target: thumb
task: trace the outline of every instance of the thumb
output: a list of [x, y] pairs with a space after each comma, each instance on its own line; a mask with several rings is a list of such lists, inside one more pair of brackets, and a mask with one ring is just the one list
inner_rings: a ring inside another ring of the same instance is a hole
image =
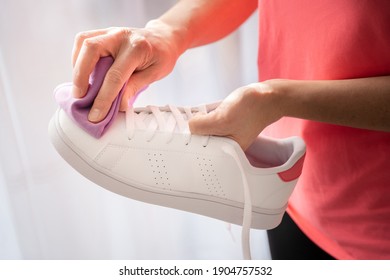
[[137, 74], [133, 74], [127, 82], [125, 86], [125, 91], [122, 97], [120, 108], [121, 111], [126, 111], [129, 106], [132, 106], [135, 101], [140, 93], [141, 93], [148, 88], [150, 83], [153, 82], [145, 79], [142, 79], [142, 75]]
[[134, 83], [129, 80], [126, 84], [124, 89], [125, 91], [122, 97], [120, 105], [120, 111], [125, 111], [130, 107], [128, 106], [132, 106], [139, 95], [141, 93], [146, 90], [149, 86], [148, 84], [139, 86], [139, 85]]
[[204, 115], [199, 115], [195, 116], [189, 120], [189, 127], [190, 131], [192, 134], [205, 135], [220, 135], [220, 133], [218, 130], [219, 125], [218, 124], [218, 118], [217, 114], [214, 111]]
[[126, 85], [124, 94], [121, 101], [120, 108], [121, 111], [126, 111], [126, 109], [134, 103], [140, 93], [144, 92], [148, 88], [150, 84], [157, 80], [156, 76], [151, 74], [150, 68], [142, 71], [136, 72], [133, 73], [128, 80]]

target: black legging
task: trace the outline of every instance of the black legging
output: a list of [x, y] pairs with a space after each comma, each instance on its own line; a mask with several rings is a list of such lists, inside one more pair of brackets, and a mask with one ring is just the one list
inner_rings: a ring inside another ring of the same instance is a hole
[[333, 257], [324, 251], [309, 239], [298, 227], [286, 212], [280, 225], [274, 229], [266, 231], [267, 232], [272, 259], [277, 260], [330, 260], [334, 259]]

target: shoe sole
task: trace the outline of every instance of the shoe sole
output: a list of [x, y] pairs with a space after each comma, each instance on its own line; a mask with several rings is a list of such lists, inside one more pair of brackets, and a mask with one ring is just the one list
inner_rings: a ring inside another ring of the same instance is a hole
[[[49, 123], [49, 136], [53, 145], [62, 158], [72, 166], [77, 171], [86, 178], [100, 186], [112, 192], [125, 197], [139, 201], [202, 215], [238, 225], [242, 225], [244, 204], [232, 201], [219, 199], [215, 197], [184, 192], [183, 193], [166, 190], [150, 190], [142, 186], [130, 185], [118, 179], [103, 173], [97, 165], [91, 160], [83, 158], [79, 155], [78, 150], [67, 137], [59, 126], [58, 110]], [[282, 208], [274, 210], [252, 207], [252, 219], [251, 228], [258, 229], [272, 229], [279, 225], [286, 209], [287, 205]]]

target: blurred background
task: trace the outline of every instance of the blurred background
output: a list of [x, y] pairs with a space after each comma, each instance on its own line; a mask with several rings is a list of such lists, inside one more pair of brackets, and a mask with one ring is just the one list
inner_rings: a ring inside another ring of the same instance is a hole
[[[81, 31], [116, 26], [143, 27], [147, 21], [160, 15], [177, 1], [169, 0], [0, 0], [0, 211], [0, 259], [241, 259], [241, 227], [201, 216], [130, 200], [109, 192], [90, 182], [75, 171], [63, 161], [50, 144], [47, 133], [48, 122], [57, 107], [52, 96], [53, 89], [60, 83], [72, 81], [71, 52], [75, 34]], [[171, 75], [152, 85], [140, 96], [135, 105], [195, 105], [222, 99], [237, 87], [257, 81], [257, 17], [255, 13], [239, 30], [215, 44], [187, 51], [180, 59]], [[265, 231], [251, 230], [253, 258], [269, 259], [269, 252]]]

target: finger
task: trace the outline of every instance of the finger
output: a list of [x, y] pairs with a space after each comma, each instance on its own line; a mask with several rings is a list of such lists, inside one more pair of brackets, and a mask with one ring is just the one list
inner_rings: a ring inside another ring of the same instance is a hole
[[89, 76], [93, 71], [100, 57], [106, 56], [110, 54], [109, 46], [110, 46], [107, 42], [109, 39], [107, 35], [101, 35], [85, 39], [84, 41], [73, 69], [73, 80], [72, 95], [77, 98], [81, 98], [86, 94], [89, 84]]
[[223, 134], [220, 130], [221, 124], [219, 113], [215, 111], [213, 111], [208, 114], [204, 115], [199, 115], [195, 116], [189, 120], [189, 128], [192, 134], [203, 135], [217, 135], [221, 136]]
[[124, 89], [125, 91], [122, 97], [120, 107], [120, 111], [127, 111], [127, 109], [133, 105], [139, 95], [148, 88], [149, 85], [147, 84], [143, 86], [139, 86], [133, 83], [134, 82], [129, 83], [129, 81]]
[[130, 75], [134, 70], [136, 66], [135, 64], [131, 65], [125, 55], [120, 56], [122, 57], [117, 57], [111, 67], [107, 72], [105, 78], [101, 87], [94, 101], [93, 105], [89, 114], [88, 119], [92, 122], [99, 122], [104, 119], [108, 112], [111, 107], [112, 103], [117, 96]]
[[244, 151], [248, 147], [250, 143], [246, 142], [246, 138], [240, 138], [236, 131], [231, 129], [231, 122], [227, 118], [223, 116], [223, 113], [217, 111], [213, 111], [206, 115], [201, 115], [193, 117], [189, 121], [189, 126], [191, 134], [204, 135], [210, 135], [226, 137], [231, 139], [237, 142], [241, 147]]
[[[128, 40], [129, 30], [123, 30], [118, 31], [123, 35], [118, 38], [127, 38], [124, 42], [130, 45], [122, 45], [122, 52], [119, 52], [113, 64], [106, 74], [105, 78], [89, 114], [89, 120], [92, 122], [99, 122], [106, 116], [111, 106], [113, 101], [117, 96], [123, 86], [137, 68], [141, 65], [145, 65], [150, 56], [150, 51], [148, 43], [142, 37], [134, 39], [132, 43]], [[127, 88], [128, 91], [126, 99], [122, 100], [128, 100], [132, 91], [132, 96], [146, 84], [140, 81], [135, 81], [135, 83], [127, 83], [130, 85]], [[145, 77], [149, 76], [148, 79], [153, 79], [155, 76], [153, 71], [150, 72], [146, 71]], [[123, 107], [127, 107], [124, 103]]]
[[134, 72], [129, 79], [126, 86], [124, 94], [122, 97], [120, 108], [121, 111], [126, 111], [129, 106], [132, 106], [136, 99], [142, 92], [148, 88], [148, 86], [156, 80], [155, 78], [156, 76], [152, 74], [154, 70], [154, 66], [146, 69], [139, 72]]
[[97, 30], [93, 30], [81, 32], [77, 34], [76, 35], [74, 41], [72, 52], [72, 66], [74, 67], [76, 63], [78, 57], [83, 44], [86, 39], [97, 36], [102, 35], [107, 33], [110, 29], [99, 29]]

